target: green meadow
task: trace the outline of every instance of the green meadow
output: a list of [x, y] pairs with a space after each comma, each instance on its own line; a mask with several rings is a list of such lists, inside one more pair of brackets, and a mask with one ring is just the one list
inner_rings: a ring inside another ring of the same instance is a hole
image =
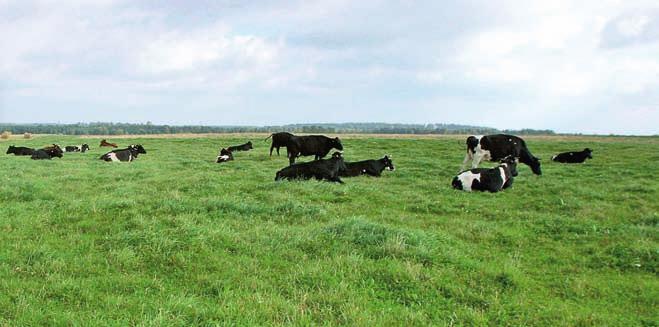
[[[659, 137], [528, 137], [526, 142], [533, 154], [543, 159], [543, 176], [535, 176], [522, 164], [512, 188], [496, 194], [458, 192], [449, 186], [464, 157], [464, 137], [408, 137], [343, 136], [344, 156], [348, 161], [376, 159], [390, 153], [397, 171], [385, 171], [382, 178], [362, 177], [344, 179], [345, 185], [314, 181], [274, 182], [275, 172], [288, 164], [285, 155], [268, 157], [269, 144], [262, 135], [232, 135], [189, 138], [107, 138], [123, 146], [139, 142], [149, 152], [131, 163], [106, 163], [97, 159], [109, 149], [97, 147], [100, 139], [65, 136], [37, 136], [32, 139], [1, 140], [0, 169], [0, 325], [17, 326], [49, 325], [238, 326], [252, 325], [447, 326], [657, 326], [659, 319]], [[73, 144], [90, 143], [90, 153], [66, 153], [62, 159], [36, 161], [3, 153], [9, 145], [42, 147], [50, 143]], [[550, 163], [552, 153], [592, 147], [594, 159], [580, 166]], [[250, 139], [255, 143], [253, 151], [236, 153], [234, 162], [214, 164], [219, 147], [241, 144]]]

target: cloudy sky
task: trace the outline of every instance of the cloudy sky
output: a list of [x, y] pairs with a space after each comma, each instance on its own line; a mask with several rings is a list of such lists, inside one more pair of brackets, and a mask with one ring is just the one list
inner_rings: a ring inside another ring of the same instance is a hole
[[136, 1], [120, 0], [0, 0], [0, 122], [74, 122], [101, 121], [223, 125], [261, 125], [310, 122], [359, 122], [460, 123], [505, 128], [548, 128], [561, 132], [659, 134], [659, 3], [655, 0], [582, 0], [502, 1], [480, 0], [387, 1], [301, 0]]

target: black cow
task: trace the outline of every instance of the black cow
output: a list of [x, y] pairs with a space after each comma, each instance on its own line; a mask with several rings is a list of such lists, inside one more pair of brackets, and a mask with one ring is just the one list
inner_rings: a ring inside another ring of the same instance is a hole
[[452, 179], [452, 185], [454, 189], [469, 191], [475, 190], [478, 191], [482, 191], [497, 192], [512, 186], [514, 178], [517, 174], [517, 160], [512, 156], [508, 156], [502, 160], [500, 165], [491, 169], [485, 168], [476, 168], [462, 172]]
[[346, 169], [341, 153], [335, 152], [330, 159], [326, 159], [303, 163], [294, 164], [282, 169], [276, 173], [275, 182], [284, 179], [303, 179], [305, 180], [313, 178], [320, 180], [324, 179], [333, 182], [344, 184], [339, 177], [339, 172]]
[[12, 153], [16, 156], [32, 155], [34, 153], [35, 149], [26, 147], [17, 147], [13, 145], [9, 146], [7, 151], [6, 154], [12, 154]]
[[229, 161], [234, 160], [232, 153], [233, 152], [228, 150], [224, 148], [222, 148], [217, 158], [216, 163], [221, 163]]
[[339, 138], [331, 138], [321, 135], [311, 135], [309, 136], [292, 136], [286, 146], [290, 164], [294, 163], [296, 158], [302, 156], [309, 156], [314, 155], [316, 160], [323, 159], [332, 149], [343, 150], [342, 144]]
[[267, 142], [267, 139], [272, 138], [272, 143], [270, 149], [270, 156], [272, 156], [273, 149], [276, 148], [278, 156], [279, 154], [280, 147], [286, 147], [291, 137], [295, 136], [294, 135], [290, 133], [286, 132], [277, 132], [279, 133], [274, 133], [269, 136], [269, 137], [265, 139]]
[[139, 154], [145, 154], [147, 153], [143, 146], [139, 144], [135, 145], [131, 145], [127, 148], [123, 149], [114, 150], [103, 155], [98, 159], [110, 162], [130, 162], [136, 159]]
[[238, 151], [248, 151], [252, 149], [253, 149], [252, 142], [250, 141], [246, 143], [241, 145], [235, 146], [231, 146], [226, 149], [231, 152]]
[[463, 162], [461, 169], [463, 171], [468, 161], [472, 159], [472, 168], [476, 168], [482, 160], [498, 161], [508, 156], [512, 156], [519, 159], [519, 161], [529, 166], [535, 175], [541, 175], [540, 159], [532, 155], [527, 148], [524, 140], [516, 136], [503, 134], [495, 134], [497, 135], [475, 136], [469, 136], [466, 141], [467, 147], [467, 153]]
[[88, 144], [81, 144], [83, 145], [69, 146], [65, 146], [63, 150], [65, 151], [63, 152], [81, 152], [83, 153], [90, 149]]
[[368, 160], [356, 162], [345, 162], [346, 169], [339, 172], [341, 177], [351, 177], [358, 176], [364, 174], [376, 177], [380, 177], [383, 170], [387, 169], [392, 171], [396, 170], [391, 160], [388, 156], [384, 156], [384, 157], [378, 160]]
[[57, 145], [54, 144], [51, 146], [40, 149], [34, 151], [31, 157], [31, 159], [36, 160], [50, 160], [54, 157], [62, 158], [63, 156], [63, 150]]
[[561, 153], [552, 157], [551, 160], [556, 162], [565, 163], [583, 163], [587, 159], [592, 159], [592, 150], [586, 147], [583, 151], [577, 152], [569, 152]]

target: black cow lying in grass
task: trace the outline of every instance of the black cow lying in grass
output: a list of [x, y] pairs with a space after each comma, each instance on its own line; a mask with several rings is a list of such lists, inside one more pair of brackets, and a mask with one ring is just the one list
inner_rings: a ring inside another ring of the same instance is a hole
[[333, 182], [344, 184], [339, 177], [339, 171], [347, 169], [340, 152], [335, 152], [330, 159], [326, 159], [303, 163], [294, 164], [281, 170], [276, 173], [275, 182], [284, 179], [300, 179], [307, 180], [313, 178], [320, 180], [324, 179]]
[[81, 152], [83, 153], [90, 149], [88, 144], [81, 144], [83, 145], [70, 146], [66, 146], [63, 148], [64, 152]]
[[139, 144], [135, 145], [131, 145], [127, 148], [123, 149], [114, 150], [103, 155], [98, 159], [110, 162], [130, 162], [136, 159], [139, 154], [146, 154], [146, 152], [142, 145]]
[[508, 156], [519, 158], [519, 162], [523, 163], [529, 166], [535, 175], [541, 175], [541, 167], [539, 159], [532, 155], [526, 145], [524, 140], [517, 136], [502, 134], [494, 134], [496, 135], [476, 136], [469, 136], [466, 141], [467, 148], [467, 152], [460, 171], [463, 171], [468, 161], [472, 159], [472, 168], [477, 168], [479, 164], [482, 160], [487, 160], [496, 162]]
[[54, 144], [51, 146], [40, 149], [34, 151], [31, 157], [31, 159], [36, 160], [50, 160], [54, 157], [62, 158], [63, 156], [63, 150], [57, 145]]
[[346, 169], [339, 172], [341, 177], [351, 177], [358, 176], [364, 174], [376, 177], [380, 177], [383, 170], [387, 169], [391, 171], [396, 170], [391, 160], [388, 156], [384, 156], [384, 157], [378, 160], [368, 160], [356, 162], [345, 162]]
[[295, 136], [294, 135], [290, 133], [286, 132], [277, 132], [279, 133], [274, 133], [269, 136], [269, 137], [265, 139], [267, 141], [268, 138], [272, 138], [272, 143], [270, 149], [270, 156], [272, 156], [273, 149], [276, 148], [278, 156], [279, 154], [280, 147], [286, 147], [291, 137]]
[[252, 142], [250, 141], [246, 143], [241, 145], [235, 146], [231, 146], [226, 149], [231, 152], [240, 151], [248, 151], [252, 149], [253, 149]]
[[234, 160], [232, 153], [233, 152], [228, 150], [224, 148], [222, 148], [217, 158], [216, 163], [221, 163], [229, 161]]
[[565, 163], [583, 163], [587, 159], [592, 159], [592, 150], [586, 147], [583, 151], [577, 152], [569, 152], [561, 153], [552, 157], [551, 160], [556, 162]]
[[311, 135], [309, 136], [291, 136], [287, 145], [287, 150], [290, 164], [292, 165], [297, 157], [302, 156], [309, 156], [314, 155], [316, 160], [323, 159], [332, 149], [343, 150], [342, 144], [339, 138], [331, 138], [321, 135]]
[[514, 178], [517, 174], [516, 165], [517, 167], [517, 161], [513, 156], [508, 156], [502, 160], [500, 165], [491, 169], [485, 168], [476, 168], [462, 172], [455, 177], [452, 182], [453, 188], [459, 190], [470, 191], [474, 190], [479, 191], [497, 192], [512, 186]]
[[16, 156], [32, 155], [34, 153], [35, 149], [26, 147], [17, 147], [12, 145], [11, 147], [10, 145], [6, 153], [7, 154], [12, 154], [12, 153]]

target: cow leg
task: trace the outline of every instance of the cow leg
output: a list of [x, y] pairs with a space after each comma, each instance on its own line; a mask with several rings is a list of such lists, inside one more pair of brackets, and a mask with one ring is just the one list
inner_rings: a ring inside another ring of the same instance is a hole
[[277, 155], [280, 156], [280, 147], [276, 147]]
[[483, 156], [477, 153], [473, 155], [472, 164], [472, 169], [477, 168], [483, 158]]
[[272, 151], [273, 153], [274, 146], [271, 145], [270, 150], [270, 154], [268, 155], [272, 156]]
[[288, 153], [289, 160], [289, 164], [292, 165], [296, 162], [295, 161], [296, 155], [293, 153]]
[[471, 160], [473, 160], [473, 156], [471, 152], [468, 149], [464, 159], [460, 169], [460, 172], [464, 171], [468, 161]]

